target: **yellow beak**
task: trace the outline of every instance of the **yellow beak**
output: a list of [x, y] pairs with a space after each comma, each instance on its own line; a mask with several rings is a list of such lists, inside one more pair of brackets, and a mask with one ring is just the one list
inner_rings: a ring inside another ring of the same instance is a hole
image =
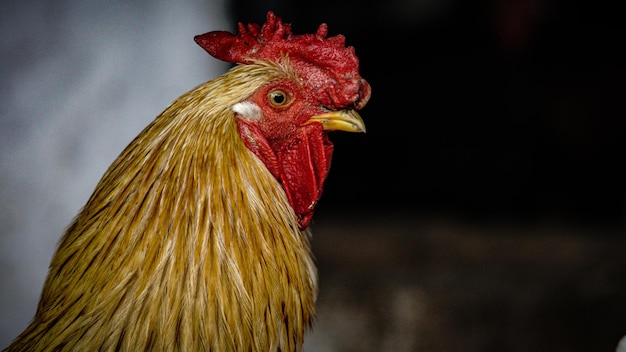
[[354, 110], [339, 110], [335, 111], [331, 111], [321, 114], [313, 116], [304, 124], [315, 122], [318, 122], [322, 124], [324, 130], [332, 131], [360, 132], [365, 133], [366, 129], [363, 121], [359, 114]]

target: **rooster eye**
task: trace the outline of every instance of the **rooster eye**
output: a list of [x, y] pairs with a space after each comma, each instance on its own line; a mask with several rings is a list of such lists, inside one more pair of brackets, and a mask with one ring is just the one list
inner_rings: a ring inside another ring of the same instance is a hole
[[281, 90], [274, 90], [269, 93], [269, 99], [271, 104], [275, 106], [282, 106], [288, 104], [289, 102], [288, 98], [287, 93]]

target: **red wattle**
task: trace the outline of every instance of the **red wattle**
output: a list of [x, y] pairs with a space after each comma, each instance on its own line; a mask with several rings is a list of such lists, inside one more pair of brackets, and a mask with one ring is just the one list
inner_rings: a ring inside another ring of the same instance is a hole
[[244, 120], [238, 120], [239, 132], [248, 148], [261, 159], [272, 174], [281, 183], [291, 205], [298, 217], [299, 224], [301, 229], [308, 227], [313, 215], [315, 207], [321, 196], [323, 185], [330, 167], [333, 150], [333, 146], [323, 129], [321, 124], [315, 123], [304, 125], [289, 140], [279, 141], [267, 141], [255, 125], [251, 124]]
[[309, 225], [316, 205], [321, 196], [323, 185], [329, 170], [332, 156], [333, 146], [323, 131], [321, 125], [317, 124], [306, 125], [306, 126], [298, 131], [298, 135], [282, 146], [278, 151], [278, 159], [282, 166], [282, 174], [280, 178], [289, 200], [299, 219], [300, 227], [305, 228]]

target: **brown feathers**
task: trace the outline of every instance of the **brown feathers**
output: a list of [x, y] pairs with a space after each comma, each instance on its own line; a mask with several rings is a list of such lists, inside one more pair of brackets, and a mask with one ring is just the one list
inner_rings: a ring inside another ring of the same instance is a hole
[[230, 107], [264, 84], [290, 74], [284, 67], [269, 63], [236, 66], [226, 74], [198, 87], [176, 100], [127, 147], [104, 175], [86, 205], [66, 231], [55, 253], [36, 314], [31, 324], [5, 351], [149, 351], [292, 351], [301, 349], [305, 332], [315, 316], [316, 273], [309, 245], [308, 233], [298, 230], [298, 222], [281, 186], [262, 163], [243, 143], [237, 131], [235, 116]]

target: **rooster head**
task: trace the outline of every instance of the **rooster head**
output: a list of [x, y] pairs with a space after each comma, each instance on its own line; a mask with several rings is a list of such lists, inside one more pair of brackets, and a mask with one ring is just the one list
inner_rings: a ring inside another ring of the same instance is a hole
[[289, 74], [268, 82], [246, 98], [231, 107], [237, 117], [239, 132], [246, 146], [261, 159], [273, 176], [280, 182], [297, 216], [301, 230], [308, 227], [330, 167], [333, 145], [327, 136], [330, 131], [365, 132], [365, 126], [357, 111], [363, 108], [370, 98], [371, 87], [359, 74], [359, 63], [353, 47], [345, 47], [345, 38], [341, 35], [327, 38], [328, 30], [326, 24], [321, 24], [315, 34], [293, 35], [289, 24], [285, 24], [270, 10], [265, 25], [238, 23], [238, 36], [224, 31], [215, 31], [196, 36], [195, 41], [211, 55], [223, 61], [246, 65], [269, 63], [285, 67]]

